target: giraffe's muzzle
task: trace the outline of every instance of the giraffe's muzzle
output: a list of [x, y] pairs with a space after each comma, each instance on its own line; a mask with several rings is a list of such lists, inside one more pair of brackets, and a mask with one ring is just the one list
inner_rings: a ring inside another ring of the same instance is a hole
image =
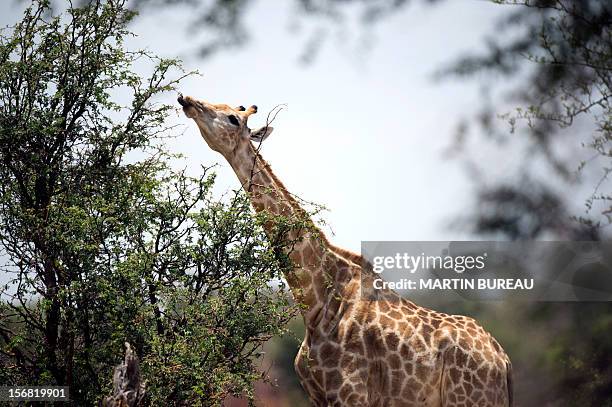
[[188, 101], [184, 99], [182, 94], [180, 94], [177, 99], [178, 103], [183, 107], [191, 106], [190, 105], [190, 103]]

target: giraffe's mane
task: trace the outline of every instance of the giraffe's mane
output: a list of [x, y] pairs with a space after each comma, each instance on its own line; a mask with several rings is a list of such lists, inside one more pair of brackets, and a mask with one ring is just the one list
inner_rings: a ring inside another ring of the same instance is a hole
[[[305, 213], [305, 211], [299, 203], [288, 190], [280, 179], [276, 176], [269, 163], [255, 150], [258, 158], [272, 179], [274, 183], [279, 189], [286, 200], [293, 208], [301, 213]], [[361, 266], [363, 259], [361, 255], [345, 249], [336, 246], [332, 244], [320, 228], [314, 225], [323, 243], [331, 249], [337, 255], [357, 265]]]

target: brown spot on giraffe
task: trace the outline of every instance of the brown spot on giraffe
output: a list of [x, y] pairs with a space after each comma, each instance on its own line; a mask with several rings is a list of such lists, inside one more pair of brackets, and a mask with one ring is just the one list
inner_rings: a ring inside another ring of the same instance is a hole
[[322, 365], [327, 368], [331, 368], [337, 366], [340, 360], [340, 348], [338, 345], [331, 343], [325, 343], [321, 348], [321, 353], [320, 358], [321, 356]]
[[[419, 306], [401, 297], [396, 292], [383, 290], [373, 293], [369, 289], [373, 276], [359, 255], [332, 245], [312, 221], [306, 219], [307, 227], [289, 233], [288, 239], [298, 242], [288, 254], [297, 269], [285, 276], [296, 301], [303, 303], [302, 314], [306, 327], [306, 335], [295, 361], [296, 371], [313, 404], [317, 406], [437, 406], [453, 407], [477, 405], [499, 407], [512, 405], [510, 360], [496, 340], [471, 318], [443, 314]], [[258, 110], [255, 106], [233, 108], [224, 104], [214, 104], [181, 95], [178, 100], [187, 116], [195, 121], [207, 145], [227, 159], [250, 198], [255, 210], [303, 218], [306, 213], [273, 172], [251, 142], [262, 142], [274, 129], [269, 125], [256, 130], [248, 129], [247, 119]], [[275, 223], [271, 220], [263, 225], [267, 233], [272, 233]]]

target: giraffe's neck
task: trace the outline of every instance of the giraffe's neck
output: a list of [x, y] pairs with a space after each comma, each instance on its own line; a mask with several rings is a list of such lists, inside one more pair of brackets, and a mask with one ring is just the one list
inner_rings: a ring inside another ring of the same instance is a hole
[[[257, 212], [265, 211], [273, 216], [281, 216], [298, 220], [304, 226], [290, 230], [285, 237], [290, 242], [294, 242], [290, 247], [288, 254], [295, 267], [285, 276], [294, 297], [297, 302], [304, 305], [302, 313], [306, 320], [326, 303], [325, 293], [329, 292], [329, 270], [324, 270], [325, 256], [330, 245], [322, 232], [314, 224], [305, 211], [288, 193], [272, 172], [268, 165], [250, 143], [238, 149], [232, 157], [226, 157], [235, 172], [243, 187], [248, 194], [253, 206]], [[265, 225], [266, 232], [271, 238], [276, 225], [273, 220]]]

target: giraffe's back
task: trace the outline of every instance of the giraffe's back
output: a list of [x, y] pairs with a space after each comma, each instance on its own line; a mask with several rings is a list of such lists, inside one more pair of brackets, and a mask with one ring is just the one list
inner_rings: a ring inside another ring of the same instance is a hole
[[[510, 365], [509, 359], [497, 341], [472, 318], [436, 312], [416, 305], [402, 298], [394, 297], [394, 301], [358, 301], [348, 307], [349, 312], [340, 322], [334, 338], [321, 334], [310, 339], [310, 353], [315, 363], [310, 366], [320, 378], [320, 392], [336, 394], [343, 405], [392, 406], [509, 406], [508, 378]], [[338, 342], [338, 347], [329, 343]]]
[[[453, 406], [508, 406], [510, 402], [508, 385], [510, 370], [510, 360], [494, 337], [473, 319], [465, 316], [444, 314], [417, 305], [394, 294], [393, 301], [378, 300], [376, 306], [368, 308], [370, 313], [374, 312], [376, 319], [371, 322], [372, 326], [377, 326], [386, 345], [386, 373], [389, 378], [383, 391], [395, 405]], [[374, 328], [365, 327], [365, 332]], [[373, 317], [365, 317], [366, 322]]]
[[363, 282], [361, 268], [352, 262], [335, 273], [339, 295], [327, 296], [325, 304], [312, 314], [316, 323], [310, 325], [296, 361], [296, 369], [303, 385], [316, 405], [327, 406], [425, 406], [429, 407], [452, 406], [481, 406], [504, 407], [510, 405], [509, 386], [510, 361], [498, 342], [472, 318], [441, 313], [418, 306], [392, 291], [380, 290], [371, 299], [362, 292]]

